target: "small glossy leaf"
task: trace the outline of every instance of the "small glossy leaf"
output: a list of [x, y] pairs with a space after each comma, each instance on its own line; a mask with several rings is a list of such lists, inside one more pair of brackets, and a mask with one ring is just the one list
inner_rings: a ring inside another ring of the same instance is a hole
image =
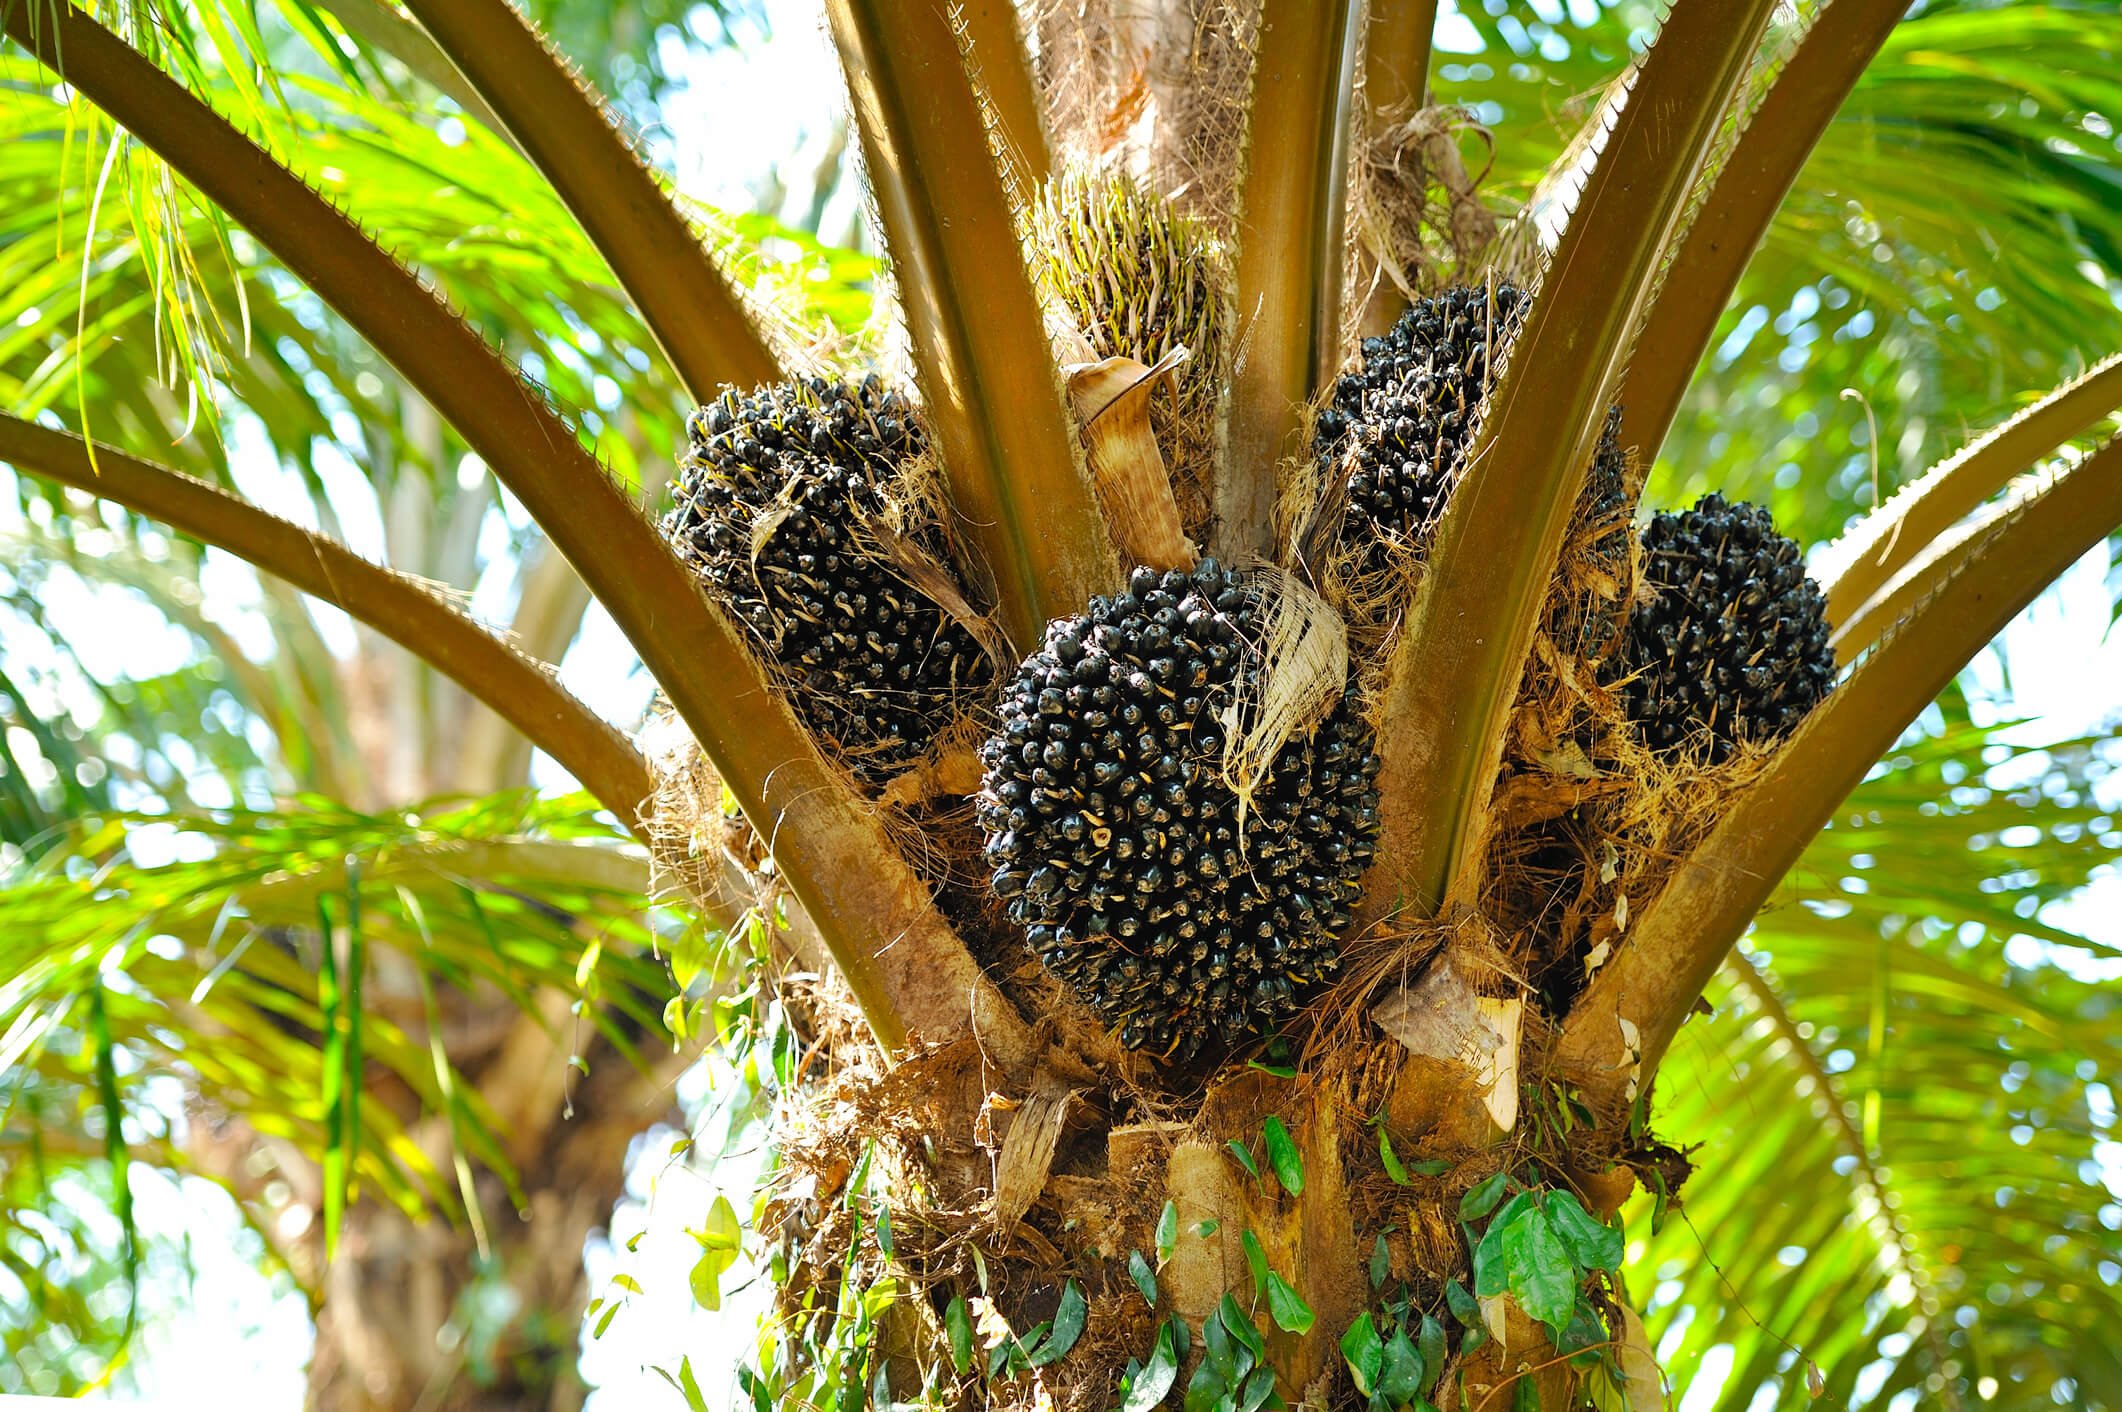
[[1246, 1145], [1236, 1140], [1231, 1140], [1226, 1144], [1227, 1148], [1241, 1165], [1257, 1182], [1261, 1176], [1256, 1160]]
[[690, 1412], [709, 1412], [709, 1407], [690, 1364], [689, 1356], [681, 1356], [678, 1384]]
[[880, 1249], [887, 1260], [895, 1258], [894, 1242], [888, 1207], [880, 1201], [877, 1207], [875, 1218], [875, 1235]]
[[1304, 1188], [1304, 1176], [1301, 1156], [1289, 1132], [1279, 1117], [1269, 1116], [1262, 1127], [1266, 1149], [1270, 1164], [1283, 1188], [1291, 1195], [1301, 1195]]
[[1381, 1369], [1377, 1382], [1377, 1393], [1388, 1405], [1399, 1406], [1410, 1402], [1419, 1395], [1424, 1372], [1424, 1362], [1416, 1347], [1403, 1329], [1396, 1329], [1384, 1346]]
[[1271, 1368], [1259, 1368], [1246, 1379], [1236, 1412], [1257, 1412], [1275, 1396], [1275, 1374]]
[[735, 1262], [741, 1248], [741, 1228], [733, 1207], [726, 1197], [718, 1195], [711, 1207], [704, 1228], [692, 1232], [702, 1251], [691, 1271], [689, 1282], [694, 1299], [704, 1310], [717, 1311], [720, 1307], [719, 1277]]
[[1397, 1185], [1406, 1186], [1411, 1184], [1410, 1175], [1395, 1153], [1388, 1134], [1381, 1126], [1379, 1133], [1379, 1151], [1381, 1162], [1388, 1177]]
[[1169, 1261], [1176, 1248], [1178, 1233], [1178, 1215], [1175, 1202], [1168, 1200], [1165, 1204], [1157, 1224], [1155, 1234], [1158, 1268]]
[[1077, 1283], [1071, 1279], [1066, 1285], [1047, 1337], [1030, 1355], [1029, 1362], [1032, 1367], [1047, 1366], [1068, 1354], [1081, 1336], [1087, 1320], [1087, 1301]]
[[1148, 1412], [1164, 1400], [1177, 1378], [1180, 1356], [1174, 1347], [1171, 1321], [1161, 1327], [1152, 1355], [1130, 1381], [1128, 1392], [1121, 1405], [1121, 1412]]
[[1480, 1219], [1492, 1211], [1505, 1192], [1507, 1174], [1499, 1171], [1471, 1188], [1462, 1198], [1460, 1212], [1462, 1220], [1472, 1222]]
[[1447, 1348], [1445, 1331], [1441, 1323], [1433, 1316], [1424, 1313], [1417, 1338], [1417, 1350], [1422, 1356], [1426, 1372], [1422, 1393], [1427, 1396], [1434, 1387], [1443, 1370]]
[[1481, 1245], [1498, 1242], [1494, 1263], [1500, 1264], [1507, 1281], [1508, 1291], [1528, 1316], [1558, 1333], [1566, 1327], [1575, 1305], [1578, 1270], [1568, 1251], [1537, 1204], [1529, 1203], [1512, 1211], [1510, 1220], [1499, 1219]]
[[1203, 1324], [1202, 1334], [1204, 1363], [1220, 1369], [1223, 1382], [1231, 1382], [1237, 1375], [1237, 1353], [1244, 1351], [1243, 1346], [1234, 1344], [1219, 1314], [1213, 1310]]
[[1376, 1388], [1383, 1364], [1384, 1346], [1371, 1315], [1364, 1312], [1359, 1314], [1340, 1340], [1340, 1348], [1349, 1369], [1357, 1392], [1366, 1398], [1370, 1398]]
[[1579, 1293], [1566, 1326], [1557, 1333], [1554, 1342], [1558, 1353], [1580, 1355], [1572, 1362], [1587, 1366], [1596, 1361], [1585, 1353], [1607, 1343], [1608, 1335], [1597, 1314], [1583, 1294]]
[[1267, 1298], [1271, 1316], [1277, 1326], [1288, 1332], [1301, 1335], [1309, 1331], [1315, 1320], [1314, 1312], [1295, 1290], [1278, 1274], [1270, 1271], [1267, 1277]]
[[1248, 1229], [1241, 1234], [1241, 1243], [1251, 1275], [1253, 1289], [1256, 1296], [1264, 1293], [1269, 1266], [1263, 1247], [1255, 1233]]
[[1622, 1231], [1601, 1222], [1584, 1207], [1574, 1193], [1559, 1190], [1548, 1198], [1547, 1213], [1554, 1231], [1579, 1265], [1586, 1270], [1617, 1271], [1623, 1258], [1624, 1242]]
[[973, 1351], [973, 1335], [966, 1302], [962, 1294], [953, 1297], [945, 1312], [944, 1320], [955, 1371], [961, 1377], [968, 1373], [971, 1367]]
[[1215, 1235], [1220, 1228], [1220, 1221], [1209, 1219], [1197, 1223], [1193, 1228], [1195, 1234], [1200, 1238], [1205, 1240]]
[[1390, 1252], [1383, 1234], [1376, 1238], [1368, 1269], [1371, 1288], [1375, 1291], [1381, 1288], [1390, 1273]]
[[1447, 1284], [1447, 1304], [1452, 1314], [1465, 1328], [1474, 1329], [1482, 1327], [1478, 1301], [1462, 1284], [1455, 1280]]
[[1230, 1402], [1230, 1378], [1211, 1363], [1204, 1361], [1189, 1380], [1182, 1404], [1182, 1412], [1217, 1412]]
[[1130, 1251], [1129, 1272], [1133, 1281], [1147, 1303], [1154, 1309], [1158, 1295], [1156, 1277], [1140, 1251]]
[[1248, 1349], [1256, 1360], [1263, 1356], [1264, 1342], [1258, 1330], [1231, 1293], [1226, 1292], [1219, 1304], [1217, 1312], [1230, 1336]]
[[1522, 1192], [1503, 1205], [1489, 1225], [1487, 1233], [1476, 1245], [1473, 1259], [1474, 1295], [1486, 1299], [1507, 1292], [1508, 1276], [1500, 1233], [1517, 1222], [1527, 1212], [1538, 1212], [1530, 1194]]

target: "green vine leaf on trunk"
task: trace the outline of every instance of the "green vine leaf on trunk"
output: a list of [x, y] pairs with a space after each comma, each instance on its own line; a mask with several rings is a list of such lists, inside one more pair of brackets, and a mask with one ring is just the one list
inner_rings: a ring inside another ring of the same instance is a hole
[[1576, 1366], [1587, 1367], [1597, 1361], [1597, 1351], [1604, 1349], [1609, 1342], [1609, 1336], [1599, 1315], [1581, 1291], [1577, 1296], [1568, 1324], [1556, 1334], [1555, 1345], [1558, 1352], [1572, 1356], [1571, 1361]]
[[1265, 1291], [1269, 1268], [1265, 1252], [1256, 1234], [1249, 1229], [1241, 1234], [1241, 1244], [1249, 1269], [1256, 1298]]
[[1507, 1292], [1508, 1276], [1503, 1260], [1501, 1243], [1494, 1238], [1498, 1232], [1518, 1220], [1522, 1212], [1534, 1207], [1531, 1193], [1521, 1192], [1503, 1205], [1488, 1226], [1488, 1234], [1476, 1243], [1472, 1259], [1473, 1292], [1478, 1299], [1487, 1299]]
[[1169, 1321], [1162, 1325], [1148, 1362], [1133, 1369], [1127, 1380], [1127, 1392], [1121, 1404], [1121, 1412], [1148, 1412], [1162, 1402], [1176, 1381], [1182, 1354], [1175, 1346], [1174, 1321]]
[[1507, 1204], [1484, 1236], [1475, 1252], [1476, 1277], [1475, 1294], [1484, 1298], [1508, 1292], [1529, 1317], [1553, 1330], [1559, 1336], [1568, 1324], [1575, 1307], [1580, 1270], [1537, 1201], [1528, 1193], [1521, 1193]]
[[1043, 1367], [1059, 1360], [1071, 1351], [1082, 1334], [1087, 1320], [1088, 1308], [1087, 1301], [1076, 1281], [1071, 1279], [1066, 1284], [1048, 1336], [1029, 1356], [1031, 1367]]
[[1156, 1306], [1158, 1294], [1155, 1274], [1140, 1251], [1130, 1251], [1129, 1273], [1139, 1292], [1153, 1310]]
[[1379, 1134], [1379, 1151], [1382, 1164], [1389, 1178], [1397, 1185], [1406, 1186], [1411, 1185], [1411, 1178], [1407, 1169], [1396, 1155], [1387, 1133], [1381, 1127]]
[[966, 1302], [962, 1295], [955, 1295], [946, 1309], [944, 1319], [954, 1370], [961, 1378], [971, 1370], [973, 1352], [973, 1334]]
[[1493, 1210], [1504, 1193], [1508, 1178], [1506, 1173], [1499, 1171], [1471, 1188], [1462, 1198], [1460, 1209], [1461, 1219], [1470, 1222], [1478, 1220]]
[[1340, 1348], [1358, 1393], [1367, 1398], [1373, 1395], [1383, 1368], [1384, 1344], [1377, 1331], [1372, 1315], [1362, 1311], [1344, 1334], [1340, 1342]]
[[735, 1210], [726, 1196], [718, 1195], [711, 1207], [703, 1228], [691, 1232], [703, 1251], [691, 1271], [689, 1282], [694, 1298], [705, 1310], [715, 1311], [720, 1309], [719, 1280], [735, 1261], [741, 1249], [742, 1231]]
[[1178, 1233], [1178, 1215], [1175, 1202], [1168, 1199], [1164, 1206], [1157, 1224], [1155, 1235], [1158, 1266], [1159, 1270], [1170, 1260], [1176, 1248]]
[[1226, 1292], [1218, 1306], [1217, 1313], [1229, 1334], [1245, 1346], [1256, 1359], [1263, 1357], [1264, 1341], [1256, 1327], [1232, 1294]]
[[1311, 1329], [1315, 1321], [1315, 1313], [1293, 1287], [1278, 1274], [1271, 1271], [1267, 1275], [1266, 1286], [1269, 1309], [1274, 1322], [1286, 1332], [1303, 1335]]
[[1275, 1374], [1271, 1368], [1261, 1368], [1256, 1370], [1247, 1378], [1238, 1403], [1237, 1412], [1258, 1412], [1263, 1407], [1278, 1409], [1284, 1405], [1275, 1391]]
[[[1254, 1364], [1250, 1348], [1234, 1341], [1219, 1312], [1212, 1311], [1204, 1323], [1202, 1333], [1204, 1356], [1203, 1368], [1213, 1371], [1219, 1390], [1233, 1385]], [[1190, 1385], [1189, 1399], [1194, 1392]]]
[[1555, 1232], [1579, 1265], [1588, 1270], [1617, 1271], [1624, 1251], [1623, 1231], [1600, 1221], [1588, 1211], [1574, 1193], [1559, 1190], [1549, 1197], [1546, 1212]]
[[1304, 1174], [1301, 1156], [1288, 1130], [1279, 1117], [1271, 1116], [1264, 1121], [1263, 1130], [1269, 1162], [1283, 1188], [1292, 1196], [1301, 1195], [1304, 1188]]
[[1258, 1182], [1262, 1181], [1261, 1173], [1256, 1161], [1246, 1144], [1234, 1139], [1226, 1144], [1227, 1148], [1244, 1169]]
[[708, 1404], [689, 1361], [689, 1356], [681, 1356], [679, 1372], [679, 1388], [691, 1412], [708, 1412]]
[[875, 1234], [880, 1250], [887, 1260], [895, 1259], [895, 1247], [888, 1206], [880, 1201], [877, 1207], [874, 1222]]
[[1369, 1262], [1368, 1272], [1371, 1286], [1374, 1291], [1381, 1288], [1390, 1272], [1390, 1252], [1385, 1238], [1382, 1234], [1377, 1237]]
[[1396, 1329], [1392, 1337], [1384, 1345], [1381, 1370], [1377, 1382], [1377, 1396], [1389, 1406], [1398, 1407], [1413, 1403], [1420, 1395], [1425, 1370], [1423, 1358], [1403, 1328]]
[[1443, 1371], [1447, 1348], [1444, 1328], [1436, 1318], [1424, 1313], [1417, 1338], [1418, 1350], [1422, 1356], [1426, 1372], [1422, 1393], [1426, 1396], [1431, 1393]]
[[1182, 1404], [1182, 1412], [1217, 1412], [1219, 1405], [1227, 1407], [1234, 1403], [1228, 1375], [1211, 1362], [1204, 1361], [1197, 1369], [1188, 1383]]

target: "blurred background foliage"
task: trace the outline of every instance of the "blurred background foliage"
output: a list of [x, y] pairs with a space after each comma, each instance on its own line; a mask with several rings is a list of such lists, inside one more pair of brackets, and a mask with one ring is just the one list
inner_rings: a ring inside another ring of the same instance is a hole
[[[709, 1047], [729, 1080], [694, 1114], [715, 1140], [640, 1148], [635, 1173], [675, 1163], [741, 1197], [760, 1159], [722, 1161], [788, 1073], [785, 1026], [747, 1004], [764, 951], [650, 907], [639, 851], [479, 706], [375, 635], [200, 546], [110, 506], [0, 472], [0, 1392], [72, 1392], [112, 1376], [148, 1391], [184, 1365], [150, 1335], [203, 1295], [239, 1311], [244, 1357], [288, 1367], [319, 1294], [328, 1169], [343, 1167], [362, 1198], [463, 1222], [471, 1168], [508, 1180], [507, 1130], [448, 1042], [451, 1026], [562, 994], [612, 1064]], [[1678, 1045], [1661, 1084], [1660, 1129], [1698, 1164], [1680, 1208], [1632, 1211], [1629, 1282], [1688, 1409], [1808, 1406], [1812, 1371], [1834, 1405], [1912, 1407], [1968, 1385], [1985, 1405], [2122, 1408], [2122, 1172], [2113, 1084], [2122, 1046], [2116, 646], [2105, 634], [2122, 592], [2112, 552], [2088, 560], [1952, 688], [1816, 843]], [[2122, 19], [2110, 3], [1916, 3], [1816, 152], [1729, 309], [1649, 482], [1661, 506], [1714, 489], [1768, 503], [1785, 529], [1814, 544], [1966, 438], [2122, 343]], [[650, 687], [565, 566], [429, 409], [268, 255], [15, 53], [0, 51], [0, 403], [182, 466], [459, 592], [622, 727], [639, 725]], [[382, 0], [195, 0], [111, 11], [161, 62], [309, 175], [545, 385], [620, 479], [658, 496], [686, 410], [676, 382], [574, 223], [414, 28]], [[832, 75], [810, 3], [535, 3], [527, 6], [685, 194], [739, 282], [810, 337], [879, 349], [876, 291]], [[1496, 0], [1442, 7], [1434, 91], [1480, 121], [1463, 139], [1500, 207], [1524, 201], [1657, 19], [1650, 4]], [[613, 1286], [588, 1328], [675, 1368], [697, 1285]], [[364, 1008], [318, 978], [368, 947], [378, 986]], [[745, 66], [773, 76], [773, 122], [716, 88]], [[682, 1395], [609, 1358], [599, 1380], [631, 1402]], [[281, 1157], [216, 1164], [228, 1134]], [[695, 1006], [666, 1010], [674, 956]]]

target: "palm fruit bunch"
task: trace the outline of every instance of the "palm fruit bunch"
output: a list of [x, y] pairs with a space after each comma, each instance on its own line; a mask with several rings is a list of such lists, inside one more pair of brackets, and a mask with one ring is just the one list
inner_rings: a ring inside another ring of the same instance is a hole
[[1711, 493], [1689, 510], [1657, 513], [1643, 531], [1640, 592], [1616, 660], [1630, 715], [1650, 747], [1663, 752], [1690, 750], [1709, 764], [1724, 760], [1739, 741], [1767, 741], [1789, 732], [1832, 688], [1837, 670], [1821, 592], [1805, 572], [1798, 543], [1777, 532], [1767, 509]]
[[[1387, 569], [1395, 552], [1423, 550], [1463, 469], [1478, 426], [1481, 406], [1503, 353], [1522, 325], [1531, 297], [1514, 285], [1454, 287], [1415, 302], [1385, 335], [1364, 339], [1358, 368], [1338, 379], [1331, 403], [1317, 417], [1313, 453], [1330, 470], [1346, 469], [1346, 504], [1340, 538], [1359, 548], [1358, 573]], [[1603, 517], [1626, 504], [1625, 461], [1618, 442], [1618, 415], [1610, 413], [1585, 492], [1587, 514]]]
[[730, 390], [689, 418], [689, 444], [663, 529], [679, 554], [794, 686], [788, 697], [805, 722], [865, 785], [878, 785], [921, 753], [953, 717], [959, 698], [991, 687], [994, 667], [965, 627], [909, 579], [900, 562], [883, 548], [879, 533], [896, 535], [940, 565], [944, 548], [935, 522], [907, 524], [891, 515], [897, 470], [923, 450], [924, 436], [908, 403], [871, 374], [858, 385], [817, 378], [762, 387], [748, 396]]
[[1125, 593], [1093, 599], [1084, 615], [1055, 621], [1001, 695], [999, 731], [983, 745], [984, 785], [977, 805], [994, 891], [1047, 967], [1118, 1031], [1123, 1043], [1185, 1062], [1207, 1047], [1230, 1044], [1290, 1017], [1306, 991], [1337, 972], [1336, 935], [1347, 926], [1378, 832], [1375, 752], [1350, 692], [1310, 731], [1292, 734], [1242, 801], [1223, 772], [1230, 705], [1242, 691], [1258, 691], [1262, 598], [1255, 582], [1205, 559], [1192, 571], [1137, 568]]

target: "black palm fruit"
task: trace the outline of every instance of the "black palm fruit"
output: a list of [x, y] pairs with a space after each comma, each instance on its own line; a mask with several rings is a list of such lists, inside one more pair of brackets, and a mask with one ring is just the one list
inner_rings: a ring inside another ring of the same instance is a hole
[[[897, 468], [921, 451], [925, 440], [908, 404], [872, 375], [858, 385], [815, 379], [766, 386], [745, 397], [731, 390], [689, 418], [690, 442], [664, 528], [679, 553], [745, 628], [758, 647], [793, 679], [790, 700], [807, 724], [864, 783], [878, 784], [918, 755], [953, 717], [961, 696], [991, 687], [994, 668], [965, 627], [913, 584], [880, 547], [877, 535]], [[936, 526], [899, 524], [896, 530], [941, 564], [943, 547]]]
[[1135, 569], [1127, 592], [1094, 599], [1083, 616], [1056, 621], [1001, 696], [1001, 730], [982, 747], [986, 774], [979, 806], [994, 889], [1045, 965], [1119, 1031], [1123, 1043], [1185, 1061], [1212, 1044], [1233, 1042], [1291, 1016], [1305, 992], [1337, 970], [1336, 936], [1347, 924], [1378, 829], [1374, 744], [1350, 694], [1318, 725], [1287, 740], [1243, 807], [1222, 773], [1226, 712], [1243, 674], [1258, 673], [1261, 597], [1248, 578], [1205, 560], [1193, 572]]
[[[1454, 287], [1415, 302], [1385, 335], [1364, 339], [1358, 368], [1338, 379], [1331, 403], [1315, 423], [1314, 453], [1331, 473], [1348, 473], [1340, 540], [1359, 549], [1358, 571], [1383, 570], [1395, 551], [1423, 551], [1459, 478], [1478, 427], [1482, 403], [1530, 304], [1530, 295], [1512, 285]], [[1618, 414], [1611, 414], [1595, 455], [1583, 513], [1604, 517], [1626, 502], [1625, 463], [1618, 441]]]
[[1767, 510], [1751, 503], [1732, 504], [1712, 492], [1690, 510], [1657, 514], [1643, 531], [1641, 585], [1619, 658], [1629, 714], [1651, 747], [1664, 751], [1687, 749], [1711, 763], [1725, 759], [1740, 740], [1765, 741], [1788, 733], [1833, 687], [1836, 669], [1822, 593], [1805, 572], [1798, 543], [1778, 533]]

